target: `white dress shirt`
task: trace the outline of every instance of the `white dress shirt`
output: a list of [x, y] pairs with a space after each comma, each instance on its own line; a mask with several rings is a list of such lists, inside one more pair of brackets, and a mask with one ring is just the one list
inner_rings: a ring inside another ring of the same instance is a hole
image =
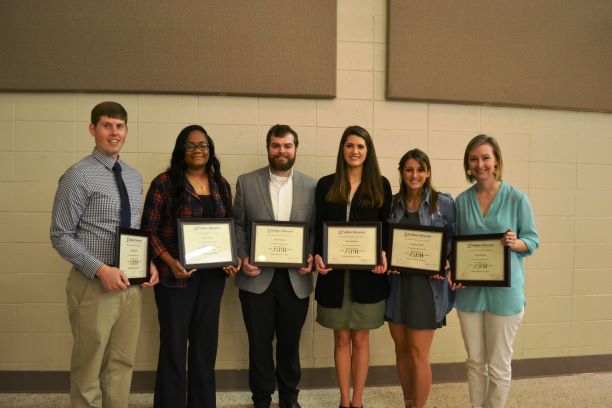
[[276, 221], [290, 221], [292, 205], [293, 189], [293, 184], [292, 180], [293, 176], [293, 169], [288, 177], [277, 176], [270, 171], [270, 196], [273, 208], [274, 216]]

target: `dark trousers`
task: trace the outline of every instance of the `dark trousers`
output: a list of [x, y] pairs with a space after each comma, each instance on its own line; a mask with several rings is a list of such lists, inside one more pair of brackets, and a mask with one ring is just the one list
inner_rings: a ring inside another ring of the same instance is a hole
[[[295, 295], [286, 269], [277, 269], [270, 285], [264, 293], [258, 294], [240, 290], [239, 295], [242, 307], [243, 316], [249, 340], [249, 383], [255, 408], [270, 407], [271, 397], [278, 381], [279, 397], [281, 401], [297, 401], [298, 391], [297, 387], [301, 377], [301, 370], [299, 356], [299, 344], [301, 332], [307, 313], [310, 298], [300, 299]], [[273, 341], [276, 334], [276, 368], [274, 367], [273, 352]]]
[[221, 270], [198, 270], [190, 277], [187, 288], [173, 288], [160, 285], [155, 285], [155, 298], [157, 306], [160, 331], [160, 346], [154, 398], [154, 407], [161, 408], [187, 407], [192, 408], [216, 408], [215, 364], [217, 351], [220, 305], [227, 275]]

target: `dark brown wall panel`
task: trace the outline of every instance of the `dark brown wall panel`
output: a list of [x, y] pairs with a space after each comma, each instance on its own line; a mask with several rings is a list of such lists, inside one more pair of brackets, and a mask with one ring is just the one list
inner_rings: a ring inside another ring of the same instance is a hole
[[0, 2], [0, 90], [21, 91], [93, 91], [218, 94], [317, 97], [334, 97], [336, 85], [336, 1], [324, 0], [180, 0], [176, 1], [72, 0], [41, 1], [37, 0], [5, 0]]
[[452, 0], [425, 1], [421, 0], [388, 0], [387, 99], [397, 99], [522, 106], [612, 112], [612, 0]]

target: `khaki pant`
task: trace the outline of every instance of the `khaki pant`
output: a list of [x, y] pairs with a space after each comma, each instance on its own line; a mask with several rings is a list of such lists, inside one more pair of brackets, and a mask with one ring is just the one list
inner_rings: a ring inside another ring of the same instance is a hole
[[471, 403], [473, 408], [501, 408], [505, 407], [511, 383], [511, 362], [513, 350], [513, 343], [524, 315], [524, 311], [512, 316], [501, 316], [486, 312], [478, 312], [474, 313], [458, 311], [458, 315], [465, 346], [468, 356], [466, 361], [468, 381]]
[[117, 408], [128, 407], [132, 373], [139, 337], [142, 296], [141, 288], [135, 285], [123, 291], [110, 293], [105, 291], [98, 279], [89, 279], [73, 268], [69, 275], [66, 288], [68, 311], [74, 342], [71, 359], [71, 385], [70, 394], [72, 407], [92, 407]]

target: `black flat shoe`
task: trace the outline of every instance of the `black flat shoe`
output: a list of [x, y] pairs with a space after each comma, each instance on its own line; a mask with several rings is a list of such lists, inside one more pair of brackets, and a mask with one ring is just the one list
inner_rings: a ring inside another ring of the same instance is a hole
[[279, 408], [301, 408], [300, 404], [296, 401], [279, 401]]

